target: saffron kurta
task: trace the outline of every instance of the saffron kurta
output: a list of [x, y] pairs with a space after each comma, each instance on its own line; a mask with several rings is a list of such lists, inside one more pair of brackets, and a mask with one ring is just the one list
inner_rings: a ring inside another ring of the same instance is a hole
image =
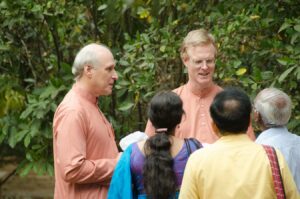
[[[214, 85], [207, 89], [206, 89], [204, 93], [200, 96], [195, 95], [191, 90], [190, 82], [184, 85], [174, 90], [175, 93], [179, 95], [183, 102], [183, 108], [185, 112], [183, 116], [180, 124], [176, 129], [175, 136], [181, 138], [194, 138], [198, 139], [202, 143], [211, 143], [215, 142], [218, 138], [216, 134], [213, 131], [211, 123], [213, 122], [210, 116], [209, 109], [212, 102], [217, 93], [218, 93], [223, 89], [217, 85]], [[150, 136], [153, 135], [155, 131], [150, 121], [148, 121], [145, 131], [149, 137]], [[251, 139], [255, 140], [255, 138], [251, 125], [247, 133]]]
[[97, 98], [93, 96], [89, 93], [81, 89], [74, 83], [73, 87], [67, 94], [55, 112], [53, 124], [53, 141], [54, 155], [55, 177], [55, 189], [54, 198], [58, 199], [89, 198], [93, 199], [96, 198], [102, 199], [106, 198], [109, 184], [111, 179], [114, 168], [117, 162], [118, 150], [115, 141], [114, 133], [111, 125], [97, 106]]
[[[253, 142], [243, 133], [238, 135], [230, 135], [222, 137], [212, 145], [197, 151], [192, 154], [189, 159], [185, 169], [184, 175], [179, 198], [182, 199], [265, 199], [272, 199], [276, 198], [271, 170], [269, 160], [265, 151], [262, 146]], [[280, 167], [282, 177], [287, 199], [299, 199], [300, 197], [293, 179], [287, 164], [284, 159], [280, 151], [276, 150]]]

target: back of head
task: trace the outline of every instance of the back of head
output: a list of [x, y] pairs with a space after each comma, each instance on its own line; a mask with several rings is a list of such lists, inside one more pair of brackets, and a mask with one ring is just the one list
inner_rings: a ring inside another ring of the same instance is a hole
[[213, 120], [216, 125], [220, 131], [221, 134], [232, 134], [245, 133], [247, 130], [250, 122], [251, 112], [251, 103], [248, 95], [241, 90], [236, 88], [227, 88], [222, 91], [216, 95], [210, 107], [210, 113]]
[[182, 101], [179, 96], [175, 93], [171, 91], [164, 91], [157, 93], [151, 100], [149, 105], [148, 114], [149, 118], [153, 125], [156, 129], [163, 128], [164, 128], [168, 129], [168, 133], [172, 132], [179, 123], [180, 123], [183, 112], [184, 114], [182, 103]]
[[102, 63], [99, 63], [99, 58], [101, 50], [110, 51], [109, 48], [102, 44], [99, 44], [93, 43], [83, 47], [77, 54], [74, 61], [72, 68], [72, 72], [75, 77], [76, 80], [80, 79], [83, 73], [84, 67], [84, 66], [89, 65], [94, 67], [99, 65]]
[[208, 31], [204, 29], [196, 29], [198, 30], [194, 30], [190, 31], [184, 39], [181, 45], [180, 52], [180, 53], [182, 60], [185, 60], [187, 57], [187, 48], [190, 46], [196, 46], [200, 45], [201, 46], [205, 46], [211, 44], [215, 47], [217, 54], [217, 46], [216, 46], [214, 37]]
[[254, 106], [255, 108], [260, 114], [263, 122], [266, 127], [283, 126], [287, 124], [289, 120], [291, 115], [291, 111], [292, 103], [290, 98], [287, 94], [280, 90], [275, 88], [266, 88], [259, 92], [257, 96], [254, 101]]
[[176, 178], [175, 174], [173, 170], [173, 159], [170, 151], [172, 144], [169, 138], [169, 136], [173, 134], [176, 126], [180, 123], [183, 112], [184, 113], [181, 99], [178, 95], [170, 91], [163, 91], [155, 95], [150, 102], [148, 114], [150, 120], [157, 131], [157, 133], [146, 141], [144, 148], [146, 158], [143, 169], [144, 185], [148, 198], [159, 198], [163, 199], [171, 198], [172, 195], [175, 194], [176, 188]]

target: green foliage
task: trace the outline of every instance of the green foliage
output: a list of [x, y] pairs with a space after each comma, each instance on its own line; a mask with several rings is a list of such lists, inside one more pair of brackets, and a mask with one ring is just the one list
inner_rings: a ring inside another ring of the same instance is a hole
[[244, 88], [252, 98], [263, 88], [273, 86], [280, 88], [293, 97], [293, 114], [288, 128], [295, 133], [300, 132], [300, 20], [300, 9], [297, 1], [258, 0], [254, 1], [219, 1], [153, 0], [149, 1], [139, 0], [121, 0], [65, 1], [3, 0], [0, 4], [0, 72], [0, 156], [15, 155], [20, 158], [19, 173], [25, 176], [31, 169], [38, 173], [53, 173], [52, 138], [52, 120], [55, 109], [72, 84], [71, 65], [77, 51], [84, 45], [91, 42], [101, 42], [111, 47], [116, 57], [119, 79], [112, 96], [99, 99], [101, 109], [113, 124], [117, 139], [132, 131], [143, 130], [146, 120], [147, 103], [158, 90], [174, 88], [186, 82], [185, 68], [180, 59], [179, 50], [182, 39], [190, 30], [203, 27], [212, 32], [218, 44], [218, 54], [215, 77], [216, 82], [222, 86], [235, 85]]

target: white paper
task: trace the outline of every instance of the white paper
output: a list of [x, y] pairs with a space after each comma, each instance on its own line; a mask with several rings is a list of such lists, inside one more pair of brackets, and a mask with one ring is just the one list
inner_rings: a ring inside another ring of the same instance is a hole
[[123, 151], [131, 144], [137, 142], [142, 141], [147, 139], [149, 137], [143, 132], [139, 131], [135, 131], [135, 132], [129, 134], [123, 138], [121, 139], [119, 144]]

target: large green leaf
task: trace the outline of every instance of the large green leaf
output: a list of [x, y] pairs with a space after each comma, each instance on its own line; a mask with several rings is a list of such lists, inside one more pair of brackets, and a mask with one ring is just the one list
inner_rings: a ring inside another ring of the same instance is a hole
[[127, 111], [131, 109], [134, 105], [134, 103], [130, 102], [124, 102], [118, 109], [118, 110], [123, 111]]
[[285, 80], [288, 75], [297, 67], [295, 66], [294, 66], [290, 68], [285, 71], [280, 75], [278, 80], [280, 83], [284, 80]]
[[294, 26], [294, 29], [298, 32], [300, 32], [300, 24], [298, 24]]
[[278, 33], [290, 27], [292, 25], [290, 23], [286, 22], [282, 24], [278, 31]]

